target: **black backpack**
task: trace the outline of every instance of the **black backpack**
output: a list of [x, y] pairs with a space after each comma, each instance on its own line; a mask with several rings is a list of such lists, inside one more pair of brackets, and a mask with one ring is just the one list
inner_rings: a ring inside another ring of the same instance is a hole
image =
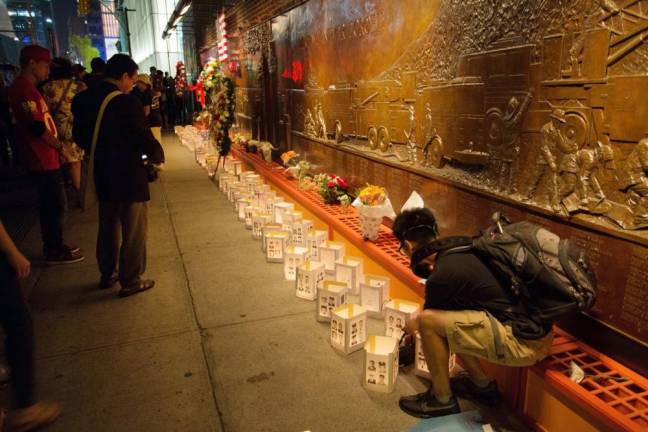
[[[596, 299], [597, 280], [584, 251], [567, 239], [563, 239], [545, 228], [526, 221], [512, 223], [496, 213], [493, 217], [495, 224], [484, 230], [481, 235], [463, 241], [463, 245], [456, 245], [462, 242], [460, 237], [454, 242], [446, 239], [443, 243], [451, 246], [438, 251], [443, 254], [472, 250], [483, 259], [490, 269], [500, 280], [509, 281], [512, 294], [525, 306], [526, 311], [537, 323], [549, 325], [571, 313], [590, 310]], [[487, 304], [487, 308], [509, 312], [513, 310], [497, 303]]]

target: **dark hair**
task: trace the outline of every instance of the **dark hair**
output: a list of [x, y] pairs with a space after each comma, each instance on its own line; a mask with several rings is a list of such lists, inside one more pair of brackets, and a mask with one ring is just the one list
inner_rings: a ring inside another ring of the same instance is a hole
[[65, 58], [60, 58], [58, 57], [53, 59], [50, 68], [50, 78], [53, 80], [62, 79], [73, 78], [74, 74], [73, 71], [73, 67], [71, 61]]
[[138, 70], [138, 66], [128, 55], [124, 54], [114, 54], [109, 60], [106, 67], [106, 76], [113, 79], [120, 80], [125, 72], [130, 76], [133, 76]]
[[400, 242], [407, 240], [411, 241], [417, 244], [426, 244], [436, 238], [439, 235], [436, 220], [432, 212], [426, 208], [418, 208], [410, 210], [406, 210], [399, 214], [394, 221], [392, 228], [393, 233]]
[[104, 73], [106, 69], [106, 63], [103, 59], [99, 57], [96, 57], [91, 60], [91, 64], [92, 72], [95, 73]]

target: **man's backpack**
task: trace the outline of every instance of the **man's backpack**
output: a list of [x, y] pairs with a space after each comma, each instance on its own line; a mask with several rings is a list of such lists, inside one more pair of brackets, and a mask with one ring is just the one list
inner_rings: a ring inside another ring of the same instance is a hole
[[[480, 236], [472, 238], [466, 246], [456, 246], [439, 252], [443, 254], [471, 250], [475, 251], [486, 263], [493, 273], [502, 280], [510, 281], [510, 289], [526, 308], [526, 312], [537, 322], [543, 324], [551, 324], [571, 313], [590, 310], [596, 299], [597, 281], [583, 250], [568, 240], [564, 239], [542, 227], [526, 221], [512, 223], [495, 213], [495, 224], [484, 230]], [[487, 307], [506, 312], [512, 311], [506, 306], [495, 303]]]

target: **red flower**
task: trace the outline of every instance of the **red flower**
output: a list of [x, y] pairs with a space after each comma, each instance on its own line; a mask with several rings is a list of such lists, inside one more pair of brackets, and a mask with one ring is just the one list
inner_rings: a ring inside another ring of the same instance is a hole
[[348, 186], [347, 182], [343, 179], [343, 178], [339, 177], [337, 179], [338, 184], [342, 189], [346, 189]]
[[329, 181], [327, 185], [328, 188], [331, 189], [335, 187], [335, 183], [331, 181]]

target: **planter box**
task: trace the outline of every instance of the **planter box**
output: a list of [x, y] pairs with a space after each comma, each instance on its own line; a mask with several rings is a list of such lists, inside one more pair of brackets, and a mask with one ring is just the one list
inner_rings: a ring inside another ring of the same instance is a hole
[[332, 310], [346, 303], [347, 288], [346, 284], [342, 282], [325, 280], [321, 289], [319, 289], [318, 296], [318, 302], [316, 312], [316, 317], [318, 321], [327, 322], [331, 320], [331, 314]]
[[294, 246], [288, 246], [285, 251], [284, 268], [284, 276], [286, 280], [292, 281], [296, 280], [297, 267], [304, 263], [307, 257], [307, 249], [302, 247]]
[[340, 352], [347, 354], [354, 352], [362, 348], [367, 338], [367, 318], [366, 309], [359, 305], [353, 304], [346, 304], [334, 309], [331, 313], [331, 344], [333, 348]]
[[399, 339], [402, 335], [404, 326], [406, 321], [416, 317], [420, 311], [420, 307], [418, 303], [408, 301], [399, 299], [394, 299], [385, 304], [384, 308], [385, 314], [385, 335]]
[[365, 352], [364, 373], [364, 386], [369, 390], [385, 393], [389, 393], [393, 391], [398, 374], [399, 367], [398, 348], [398, 341], [392, 337], [380, 336], [370, 336], [364, 347]]
[[335, 280], [347, 283], [350, 295], [359, 295], [359, 287], [363, 272], [363, 262], [361, 258], [343, 256], [335, 262]]
[[384, 318], [384, 306], [387, 301], [389, 301], [389, 289], [390, 279], [386, 277], [375, 275], [365, 274], [363, 280], [360, 284], [360, 304], [366, 308], [369, 316], [376, 318]]
[[303, 299], [314, 301], [317, 297], [318, 291], [323, 285], [324, 277], [325, 273], [323, 264], [318, 262], [307, 260], [301, 265], [297, 267], [296, 290], [296, 296]]
[[345, 247], [344, 243], [331, 241], [327, 241], [320, 245], [319, 250], [319, 260], [324, 264], [326, 272], [330, 274], [335, 274], [335, 262], [342, 258], [345, 252]]

